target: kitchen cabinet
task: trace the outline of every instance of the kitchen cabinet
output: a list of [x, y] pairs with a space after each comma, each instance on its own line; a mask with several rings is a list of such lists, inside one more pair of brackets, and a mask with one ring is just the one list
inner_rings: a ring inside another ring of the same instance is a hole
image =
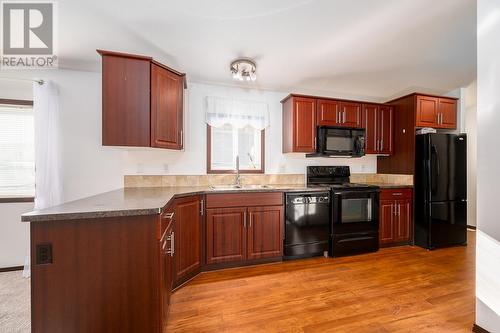
[[393, 144], [393, 108], [389, 106], [374, 104], [363, 104], [363, 126], [366, 130], [365, 135], [365, 153], [370, 154], [392, 154]]
[[234, 266], [242, 265], [261, 260], [281, 260], [283, 249], [283, 229], [284, 217], [282, 193], [259, 193], [217, 194], [207, 195], [206, 223], [207, 227], [206, 238], [207, 236], [206, 262], [209, 266], [215, 264], [216, 268], [223, 264]]
[[103, 51], [99, 52], [102, 56], [102, 144], [106, 146], [150, 146], [150, 140], [150, 57], [127, 55]]
[[456, 116], [457, 103], [456, 99], [421, 95], [416, 95], [416, 127], [431, 127], [439, 129], [455, 129], [457, 123]]
[[234, 208], [224, 208], [206, 209], [207, 238], [206, 263], [211, 264], [225, 262], [235, 262], [244, 261], [246, 256], [246, 243], [247, 239], [246, 234], [246, 207], [238, 207]]
[[412, 219], [412, 189], [403, 188], [401, 189], [383, 189], [380, 195], [379, 240], [380, 246], [397, 245], [411, 242], [413, 222]]
[[163, 148], [179, 150], [183, 148], [183, 90], [185, 86], [185, 75], [157, 62], [150, 57], [102, 50], [96, 50], [102, 57], [102, 145], [107, 146], [130, 146]]
[[159, 242], [159, 259], [160, 257], [159, 272], [160, 309], [161, 329], [162, 332], [166, 332], [166, 328], [169, 311], [170, 299], [173, 286], [174, 257], [175, 251], [174, 246], [175, 238], [174, 215], [173, 208], [169, 208], [165, 213], [161, 215], [161, 223], [162, 235]]
[[340, 126], [358, 128], [362, 127], [361, 107], [361, 103], [353, 102], [344, 102], [343, 100], [340, 104], [340, 113], [339, 118], [340, 122]]
[[316, 152], [316, 125], [317, 121], [316, 106], [316, 98], [300, 97], [293, 96], [282, 101], [283, 105], [283, 153], [295, 152], [310, 153]]
[[200, 272], [202, 261], [202, 217], [203, 211], [201, 207], [203, 201], [199, 195], [183, 198], [175, 199], [175, 234], [174, 249], [175, 253], [174, 260], [174, 286], [177, 286], [184, 282], [195, 275]]
[[438, 129], [455, 129], [457, 125], [457, 99], [449, 97], [435, 96], [413, 93], [385, 103], [393, 108], [393, 125], [392, 154], [387, 154], [390, 156], [378, 156], [377, 161], [377, 172], [385, 174], [406, 174], [410, 175], [414, 174], [415, 162], [415, 136], [417, 128], [426, 127], [432, 127]]
[[340, 114], [341, 114], [340, 109], [340, 102], [335, 100], [321, 99], [317, 99], [317, 126], [337, 126], [341, 123]]
[[247, 211], [248, 215], [247, 244], [247, 259], [261, 259], [282, 256], [283, 238], [283, 206], [270, 206], [266, 207], [248, 207]]
[[176, 74], [159, 64], [152, 62], [151, 65], [151, 147], [172, 149], [179, 150], [183, 149], [183, 89], [184, 81], [183, 77]]
[[329, 99], [317, 99], [317, 126], [354, 127], [358, 128], [362, 126], [362, 109], [360, 103], [352, 102], [340, 101]]

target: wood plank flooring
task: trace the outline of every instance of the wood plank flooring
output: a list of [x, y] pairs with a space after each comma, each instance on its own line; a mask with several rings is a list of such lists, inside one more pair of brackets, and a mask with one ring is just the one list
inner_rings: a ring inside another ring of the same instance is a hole
[[317, 258], [258, 266], [203, 273], [173, 294], [168, 327], [169, 332], [372, 332], [470, 332], [474, 321], [475, 299], [475, 232], [469, 232], [469, 245], [465, 247], [455, 247], [431, 251], [409, 246], [382, 249], [377, 253], [334, 259]]

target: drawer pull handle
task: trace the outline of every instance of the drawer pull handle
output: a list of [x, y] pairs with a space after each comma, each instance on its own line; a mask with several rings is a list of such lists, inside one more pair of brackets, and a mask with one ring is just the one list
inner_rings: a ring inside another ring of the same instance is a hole
[[400, 196], [404, 194], [400, 192], [399, 192], [397, 193], [393, 193], [394, 196]]
[[172, 213], [168, 213], [164, 215], [164, 218], [172, 220], [170, 219], [173, 219], [174, 215], [175, 215], [173, 211]]

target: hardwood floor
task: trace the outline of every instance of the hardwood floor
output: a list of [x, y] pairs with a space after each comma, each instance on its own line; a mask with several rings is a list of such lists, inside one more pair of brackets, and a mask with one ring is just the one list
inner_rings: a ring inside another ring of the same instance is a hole
[[475, 232], [468, 232], [469, 242], [468, 247], [456, 247], [430, 251], [410, 246], [382, 249], [377, 253], [334, 259], [317, 258], [258, 266], [202, 273], [172, 295], [168, 332], [404, 332], [470, 332], [474, 321], [475, 299]]

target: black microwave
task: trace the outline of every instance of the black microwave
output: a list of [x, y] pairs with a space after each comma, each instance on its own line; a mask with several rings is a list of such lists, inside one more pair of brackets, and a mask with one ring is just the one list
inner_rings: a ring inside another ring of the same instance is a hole
[[306, 157], [360, 157], [365, 155], [365, 130], [357, 128], [334, 127], [324, 126], [319, 126], [317, 129], [317, 152], [313, 154], [307, 154]]

